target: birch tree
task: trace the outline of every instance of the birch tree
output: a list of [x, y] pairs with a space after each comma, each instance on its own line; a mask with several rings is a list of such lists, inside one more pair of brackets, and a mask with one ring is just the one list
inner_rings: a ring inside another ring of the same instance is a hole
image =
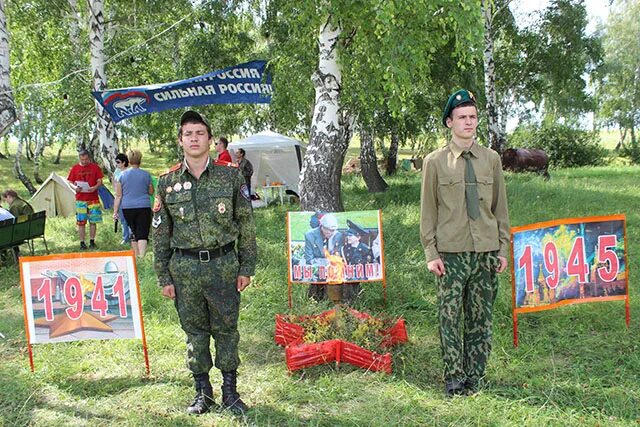
[[[4, 0], [0, 0], [0, 136], [5, 134], [15, 122], [17, 118], [17, 113], [10, 81], [10, 62], [9, 35], [5, 13]], [[28, 190], [30, 194], [34, 194], [36, 190], [30, 180], [24, 173], [21, 167], [22, 143], [19, 143], [15, 154], [14, 167], [15, 173]]]
[[[107, 85], [107, 79], [105, 71], [104, 38], [105, 31], [104, 18], [104, 4], [102, 0], [90, 0], [89, 5], [90, 9], [89, 18], [89, 30], [91, 59], [92, 87], [92, 91], [101, 91], [106, 89]], [[94, 155], [98, 154], [107, 173], [111, 176], [115, 168], [115, 158], [118, 152], [117, 140], [114, 123], [108, 114], [97, 101], [95, 101], [96, 117], [96, 124], [94, 137], [98, 142], [98, 153], [93, 153]]]
[[[454, 58], [454, 63], [460, 66], [468, 64], [477, 46], [469, 41], [480, 35], [481, 21], [479, 0], [454, 4], [443, 0], [411, 2], [399, 1], [371, 2], [330, 0], [315, 2], [292, 2], [285, 0], [269, 0], [267, 4], [266, 20], [263, 29], [273, 59], [271, 63], [275, 70], [273, 107], [276, 127], [290, 130], [309, 129], [309, 143], [301, 179], [302, 207], [308, 210], [341, 210], [340, 180], [342, 164], [355, 117], [363, 129], [373, 129], [379, 112], [386, 108], [397, 121], [418, 113], [413, 102], [416, 92], [449, 93], [451, 88], [432, 87], [434, 66], [441, 58], [437, 56], [446, 45], [446, 55]], [[436, 115], [440, 114], [443, 95], [439, 97]], [[313, 93], [307, 79], [309, 75], [313, 76]]]
[[9, 39], [9, 35], [5, 13], [4, 0], [0, 0], [0, 136], [4, 135], [17, 119], [16, 109], [13, 96], [10, 80], [10, 62]]
[[[498, 153], [502, 153], [505, 147], [505, 137], [500, 125], [496, 92], [496, 73], [494, 55], [494, 18], [497, 13], [495, 0], [482, 0], [482, 9], [484, 21], [484, 50], [483, 54], [484, 76], [484, 85], [486, 101], [486, 110], [488, 137], [488, 145]], [[509, 4], [507, 2], [501, 6], [505, 7]]]
[[602, 105], [601, 114], [604, 120], [609, 124], [616, 126], [620, 129], [621, 138], [617, 148], [623, 145], [628, 134], [630, 141], [630, 148], [636, 156], [639, 148], [637, 130], [640, 125], [640, 3], [635, 0], [621, 0], [613, 7], [607, 21], [607, 32], [604, 45], [605, 51], [605, 67], [604, 84], [601, 90]]
[[388, 187], [388, 185], [381, 176], [377, 164], [377, 160], [375, 152], [373, 137], [372, 133], [366, 129], [361, 129], [360, 133], [361, 149], [360, 158], [362, 175], [369, 191], [373, 193], [385, 191]]
[[315, 102], [310, 133], [310, 140], [301, 170], [300, 187], [301, 207], [306, 210], [335, 211], [344, 211], [340, 191], [341, 168], [351, 135], [352, 121], [341, 107], [340, 100], [342, 85], [342, 70], [339, 61], [337, 45], [343, 30], [334, 16], [328, 15], [320, 27], [318, 38], [318, 67], [312, 77], [315, 93]]

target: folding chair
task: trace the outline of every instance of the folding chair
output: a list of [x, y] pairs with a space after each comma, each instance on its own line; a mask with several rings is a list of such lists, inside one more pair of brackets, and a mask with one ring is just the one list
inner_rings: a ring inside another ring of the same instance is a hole
[[31, 255], [34, 255], [34, 242], [35, 238], [41, 237], [45, 245], [46, 253], [49, 254], [47, 242], [46, 243], [45, 235], [46, 211], [42, 211], [31, 214], [29, 222], [30, 223], [29, 232], [29, 246], [31, 251]]

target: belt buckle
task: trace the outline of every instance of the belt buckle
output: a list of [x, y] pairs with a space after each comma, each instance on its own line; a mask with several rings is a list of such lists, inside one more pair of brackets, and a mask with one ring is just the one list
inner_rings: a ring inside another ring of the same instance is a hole
[[205, 263], [205, 262], [209, 262], [211, 259], [210, 252], [207, 250], [202, 250], [198, 252], [199, 261]]

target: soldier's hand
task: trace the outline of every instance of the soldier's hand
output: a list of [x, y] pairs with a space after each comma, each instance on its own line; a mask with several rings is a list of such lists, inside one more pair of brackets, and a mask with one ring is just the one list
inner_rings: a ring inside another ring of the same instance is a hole
[[162, 289], [162, 295], [167, 298], [174, 300], [176, 295], [175, 292], [175, 286], [173, 285], [165, 285]]
[[439, 277], [445, 274], [445, 269], [444, 264], [441, 259], [442, 258], [438, 258], [429, 262], [428, 263], [428, 270], [432, 273]]
[[508, 262], [506, 258], [501, 256], [498, 256], [500, 263], [496, 270], [499, 273], [503, 272], [507, 267], [508, 266]]
[[240, 293], [241, 292], [250, 284], [251, 280], [251, 278], [247, 276], [238, 276], [237, 279], [237, 289]]

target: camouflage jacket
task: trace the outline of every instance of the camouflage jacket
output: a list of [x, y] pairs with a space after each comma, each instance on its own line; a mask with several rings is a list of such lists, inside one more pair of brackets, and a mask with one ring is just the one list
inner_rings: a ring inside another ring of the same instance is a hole
[[257, 256], [256, 235], [252, 209], [247, 187], [237, 168], [223, 165], [210, 160], [198, 181], [189, 171], [185, 162], [177, 164], [159, 178], [153, 211], [154, 265], [160, 287], [173, 283], [168, 265], [174, 249], [205, 250], [216, 249], [237, 240], [237, 249], [240, 266], [238, 275], [249, 276], [254, 275]]

